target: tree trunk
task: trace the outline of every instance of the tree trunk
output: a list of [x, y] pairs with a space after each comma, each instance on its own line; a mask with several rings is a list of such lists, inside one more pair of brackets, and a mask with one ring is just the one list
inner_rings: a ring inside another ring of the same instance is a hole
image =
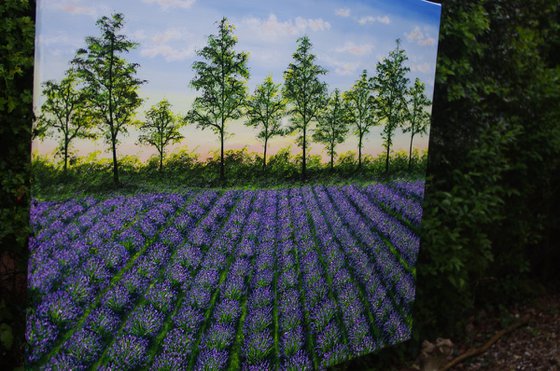
[[412, 153], [413, 140], [414, 134], [411, 134], [409, 153], [408, 169], [410, 172], [411, 167]]
[[115, 185], [119, 185], [120, 184], [119, 179], [118, 166], [116, 150], [116, 139], [114, 135], [112, 135], [112, 148], [113, 168], [113, 181]]
[[387, 143], [386, 161], [386, 166], [385, 173], [388, 174], [389, 172], [389, 159], [390, 149], [390, 145], [391, 144]]
[[362, 145], [363, 133], [360, 133], [359, 136], [358, 153], [358, 170], [361, 170], [362, 166]]
[[161, 173], [163, 169], [163, 151], [164, 150], [160, 151], [160, 155], [159, 168], [159, 172]]
[[68, 154], [68, 142], [67, 135], [65, 135], [66, 139], [65, 137], [64, 154], [64, 159], [63, 174], [64, 178], [67, 178], [67, 172]]
[[220, 132], [221, 148], [220, 168], [220, 181], [223, 182], [225, 181], [224, 156], [224, 133], [223, 128]]
[[331, 144], [330, 157], [330, 171], [333, 172], [334, 168], [334, 146], [335, 145]]
[[302, 180], [305, 181], [306, 177], [306, 124], [304, 124], [303, 129], [303, 149], [302, 168]]
[[265, 138], [264, 148], [263, 161], [263, 173], [266, 169], [266, 164], [267, 148], [267, 144], [268, 138]]

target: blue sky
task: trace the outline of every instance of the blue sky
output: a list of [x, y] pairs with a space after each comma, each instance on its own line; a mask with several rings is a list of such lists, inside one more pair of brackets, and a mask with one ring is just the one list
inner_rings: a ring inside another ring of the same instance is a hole
[[[440, 13], [441, 6], [420, 0], [383, 1], [379, 0], [286, 0], [282, 1], [256, 0], [220, 1], [214, 0], [121, 0], [88, 2], [84, 0], [38, 0], [38, 13], [35, 84], [35, 106], [41, 107], [40, 83], [50, 79], [60, 79], [78, 48], [85, 46], [84, 37], [100, 33], [94, 23], [99, 17], [121, 11], [125, 17], [125, 34], [141, 45], [126, 56], [127, 60], [140, 63], [139, 78], [149, 81], [141, 88], [140, 94], [145, 100], [136, 117], [142, 120], [144, 111], [163, 98], [168, 98], [175, 112], [184, 116], [197, 93], [187, 85], [193, 77], [191, 65], [198, 58], [195, 51], [205, 46], [208, 35], [215, 34], [217, 21], [224, 15], [235, 25], [238, 41], [237, 50], [249, 51], [250, 92], [270, 73], [276, 82], [282, 82], [283, 72], [291, 61], [297, 38], [306, 35], [310, 36], [318, 63], [329, 71], [323, 80], [328, 83], [330, 89], [349, 89], [364, 68], [373, 75], [377, 63], [395, 47], [395, 39], [400, 38], [409, 58], [410, 80], [418, 77], [426, 83], [427, 95], [431, 98], [433, 89]], [[209, 150], [218, 148], [218, 139], [209, 131], [203, 132], [193, 126], [182, 129], [185, 139], [173, 148], [188, 146], [205, 157]], [[262, 144], [255, 139], [256, 131], [243, 125], [241, 120], [228, 125], [231, 134], [226, 141], [226, 149], [248, 146], [250, 150], [261, 151]], [[134, 153], [144, 159], [155, 153], [152, 148], [136, 145], [137, 133], [133, 129], [123, 141], [118, 150], [122, 154]], [[364, 153], [377, 154], [381, 152], [380, 128], [375, 128], [366, 138]], [[272, 138], [269, 149], [271, 153], [291, 144], [296, 153], [295, 137]], [[103, 143], [76, 141], [75, 153], [84, 154], [104, 147]], [[34, 150], [43, 153], [52, 153], [55, 143], [52, 139], [34, 143]], [[394, 149], [408, 149], [408, 137], [398, 131]], [[356, 149], [356, 139], [351, 138], [337, 148], [339, 152]], [[415, 139], [415, 147], [423, 148], [427, 147], [427, 137]], [[311, 153], [323, 153], [322, 146], [314, 143]]]

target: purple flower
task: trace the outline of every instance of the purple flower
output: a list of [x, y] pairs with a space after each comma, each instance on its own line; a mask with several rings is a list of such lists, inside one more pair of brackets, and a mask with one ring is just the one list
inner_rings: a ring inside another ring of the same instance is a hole
[[176, 295], [176, 293], [171, 287], [170, 283], [167, 282], [155, 283], [151, 288], [149, 288], [145, 296], [146, 300], [151, 304], [157, 309], [163, 312], [169, 311], [171, 307]]
[[183, 329], [187, 333], [196, 333], [204, 317], [201, 311], [197, 309], [195, 309], [188, 305], [186, 305], [181, 307], [177, 313], [173, 318], [173, 323], [178, 327]]
[[167, 333], [162, 345], [163, 353], [172, 354], [172, 353], [185, 355], [183, 356], [187, 357], [189, 355], [191, 350], [190, 347], [194, 340], [194, 335], [186, 332], [181, 328], [175, 328]]
[[123, 311], [129, 309], [132, 304], [130, 295], [126, 287], [120, 284], [118, 284], [108, 290], [103, 297], [101, 301], [104, 306], [118, 313]]
[[226, 367], [229, 356], [227, 351], [223, 350], [213, 349], [203, 349], [199, 354], [196, 363], [195, 370], [200, 371], [205, 371], [220, 370]]
[[32, 363], [36, 361], [45, 353], [49, 350], [54, 341], [57, 337], [59, 332], [57, 326], [53, 324], [50, 320], [42, 318], [36, 315], [32, 315], [27, 318], [25, 335], [28, 346], [26, 357], [28, 362]]
[[143, 367], [147, 359], [148, 343], [146, 339], [132, 335], [124, 335], [117, 339], [109, 351], [109, 357], [116, 368], [123, 369], [135, 369]]
[[41, 369], [46, 371], [65, 370], [84, 370], [87, 368], [82, 364], [81, 364], [79, 360], [81, 358], [75, 356], [64, 353], [59, 353], [53, 357], [48, 361], [46, 365], [42, 366]]
[[219, 323], [215, 323], [208, 329], [204, 337], [204, 344], [206, 348], [210, 349], [214, 349], [223, 350], [228, 348], [232, 345], [234, 337], [236, 332], [234, 326]]
[[185, 369], [188, 362], [187, 356], [182, 353], [170, 353], [162, 352], [157, 355], [153, 364], [150, 369], [152, 370], [165, 371], [170, 371], [181, 370]]
[[250, 333], [245, 340], [244, 354], [247, 360], [251, 364], [255, 364], [264, 360], [272, 353], [273, 347], [273, 339], [268, 331], [261, 331], [263, 332]]
[[268, 327], [272, 325], [272, 306], [267, 306], [269, 307], [255, 308], [251, 307], [247, 316], [245, 319], [245, 323], [246, 331], [250, 333], [262, 331]]
[[65, 351], [70, 355], [86, 364], [89, 364], [95, 360], [99, 355], [101, 351], [101, 339], [99, 335], [85, 328], [82, 328], [74, 333], [70, 339], [65, 342], [64, 347]]
[[120, 318], [116, 313], [111, 310], [107, 308], [101, 307], [93, 310], [87, 319], [86, 327], [90, 329], [94, 332], [103, 337], [106, 337], [114, 333], [118, 327], [120, 322]]
[[311, 361], [308, 355], [304, 350], [300, 350], [293, 355], [289, 358], [284, 361], [282, 365], [282, 370], [297, 371], [312, 370], [313, 368]]
[[302, 328], [300, 326], [283, 333], [281, 336], [281, 342], [282, 350], [285, 356], [289, 357], [293, 355], [298, 351], [303, 348], [304, 344], [304, 334]]
[[71, 322], [79, 316], [81, 310], [75, 305], [71, 295], [64, 291], [58, 291], [46, 296], [41, 304], [38, 306], [37, 311], [40, 315], [51, 320], [55, 324], [62, 328], [68, 328]]
[[237, 321], [241, 314], [241, 310], [239, 302], [235, 300], [224, 298], [216, 308], [214, 317], [220, 322], [225, 324], [229, 323], [233, 323]]
[[141, 337], [152, 337], [156, 335], [163, 325], [164, 317], [162, 313], [149, 304], [140, 306], [131, 313], [126, 325], [125, 330], [131, 334]]

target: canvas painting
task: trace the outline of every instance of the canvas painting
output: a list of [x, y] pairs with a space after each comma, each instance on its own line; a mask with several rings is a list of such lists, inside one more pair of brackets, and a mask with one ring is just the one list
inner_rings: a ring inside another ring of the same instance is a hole
[[32, 196], [26, 363], [36, 369], [275, 370], [322, 370], [406, 341], [411, 335], [417, 261], [441, 5], [419, 0], [288, 0], [284, 1], [120, 0], [38, 0], [37, 13]]

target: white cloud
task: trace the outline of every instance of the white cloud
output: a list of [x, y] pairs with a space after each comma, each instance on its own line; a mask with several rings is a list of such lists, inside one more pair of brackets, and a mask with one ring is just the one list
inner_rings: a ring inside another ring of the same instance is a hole
[[63, 33], [59, 33], [52, 35], [38, 35], [38, 43], [43, 46], [67, 46], [75, 48], [79, 47], [83, 44], [83, 40], [76, 38], [71, 37], [67, 34]]
[[320, 18], [314, 19], [309, 19], [301, 17], [298, 17], [284, 21], [278, 20], [277, 15], [272, 14], [266, 19], [262, 19], [254, 17], [246, 18], [241, 22], [250, 28], [253, 34], [269, 40], [275, 40], [287, 36], [299, 35], [309, 31], [313, 31], [315, 32], [329, 30], [331, 27], [330, 23]]
[[425, 32], [421, 30], [419, 26], [415, 26], [413, 30], [408, 33], [404, 33], [408, 41], [417, 43], [418, 45], [425, 46], [430, 46], [435, 44], [436, 40]]
[[371, 24], [375, 23], [376, 22], [384, 24], [388, 24], [391, 22], [389, 17], [386, 15], [382, 16], [365, 16], [358, 19], [358, 23], [362, 25]]
[[359, 45], [354, 43], [350, 41], [351, 42], [347, 42], [342, 46], [340, 47], [335, 49], [336, 52], [343, 53], [349, 53], [357, 56], [361, 56], [370, 54], [374, 49], [374, 45], [372, 44], [363, 44]]
[[195, 52], [195, 48], [187, 46], [182, 48], [175, 47], [165, 44], [160, 44], [158, 45], [152, 45], [146, 47], [141, 50], [141, 55], [152, 58], [159, 56], [163, 57], [167, 61], [177, 61], [184, 60], [188, 58], [193, 56]]
[[181, 39], [183, 36], [183, 32], [177, 28], [173, 28], [160, 33], [157, 33], [151, 37], [151, 40], [155, 43], [165, 43], [169, 41]]
[[[178, 61], [187, 59], [195, 55], [196, 48], [201, 44], [197, 40], [195, 35], [182, 28], [170, 28], [161, 32], [153, 34], [149, 39], [142, 47], [140, 51], [141, 55], [147, 57], [154, 58], [159, 56], [164, 58], [167, 61]], [[145, 35], [146, 33], [142, 29], [136, 32], [140, 35]]]
[[107, 10], [105, 6], [92, 6], [91, 3], [85, 3], [81, 0], [51, 0], [47, 1], [41, 2], [39, 6], [43, 6], [49, 9], [59, 10], [69, 14], [78, 15], [85, 15], [93, 17], [96, 17]]
[[431, 70], [431, 65], [428, 63], [412, 63], [411, 66], [411, 70], [412, 72], [429, 73]]
[[342, 17], [349, 17], [351, 13], [350, 9], [346, 8], [338, 8], [340, 9], [336, 9], [335, 12], [336, 15]]
[[346, 76], [355, 75], [360, 65], [358, 62], [353, 62], [341, 61], [336, 59], [329, 56], [325, 56], [319, 59], [325, 61], [328, 66], [334, 68], [334, 72], [339, 75]]
[[197, 0], [143, 0], [145, 4], [146, 3], [153, 4], [158, 4], [162, 9], [167, 10], [171, 8], [176, 8], [189, 9], [193, 6], [196, 1]]

